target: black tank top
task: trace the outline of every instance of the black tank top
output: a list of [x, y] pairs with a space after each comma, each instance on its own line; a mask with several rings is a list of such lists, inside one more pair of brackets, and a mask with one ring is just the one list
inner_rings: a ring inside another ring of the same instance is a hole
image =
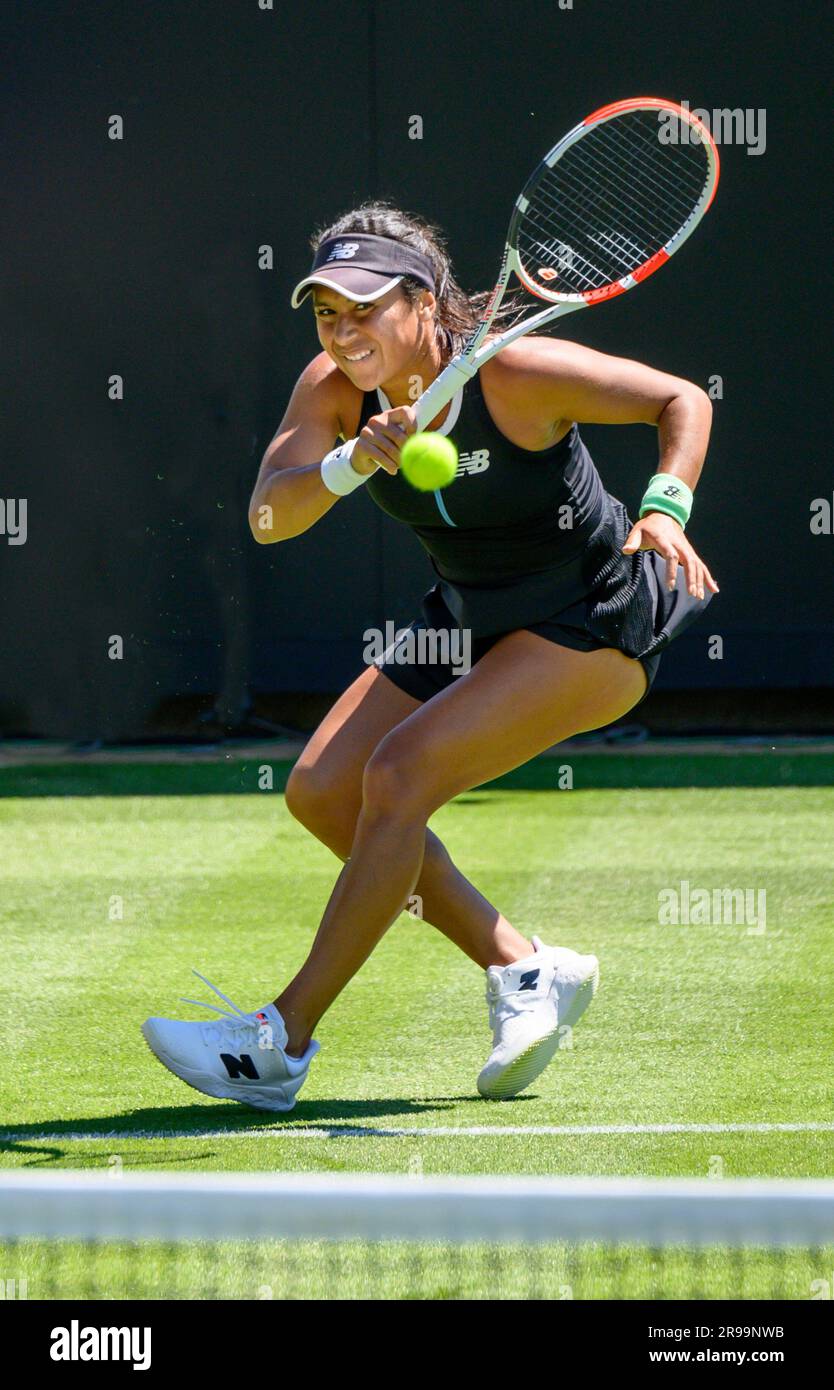
[[[452, 436], [460, 452], [456, 478], [448, 488], [429, 493], [418, 492], [401, 477], [378, 468], [364, 488], [383, 511], [415, 532], [441, 582], [438, 587], [454, 619], [480, 637], [541, 620], [585, 599], [614, 575], [611, 569], [630, 565], [632, 558], [617, 553], [625, 538], [625, 508], [608, 494], [575, 425], [556, 445], [541, 451], [528, 451], [510, 442], [492, 422], [477, 375], [457, 393], [439, 433]], [[371, 416], [392, 408], [381, 388], [364, 394], [358, 433]]]

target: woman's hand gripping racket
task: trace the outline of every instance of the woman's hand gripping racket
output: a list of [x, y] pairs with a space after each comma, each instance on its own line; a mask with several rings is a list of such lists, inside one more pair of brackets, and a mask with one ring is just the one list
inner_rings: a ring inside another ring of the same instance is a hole
[[[508, 343], [571, 312], [606, 301], [634, 287], [666, 263], [697, 226], [713, 200], [719, 177], [719, 156], [711, 134], [695, 116], [674, 103], [654, 98], [633, 98], [597, 110], [558, 142], [533, 173], [517, 200], [509, 226], [499, 277], [482, 317], [466, 345], [415, 403], [417, 430], [425, 430], [463, 384]], [[524, 288], [548, 305], [483, 346], [513, 271]]]

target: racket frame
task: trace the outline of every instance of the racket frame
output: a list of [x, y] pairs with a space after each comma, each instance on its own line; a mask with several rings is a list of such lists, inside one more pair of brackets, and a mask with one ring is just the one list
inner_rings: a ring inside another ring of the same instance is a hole
[[[700, 119], [676, 103], [659, 98], [643, 97], [614, 102], [593, 112], [558, 141], [531, 174], [514, 204], [498, 278], [478, 323], [463, 348], [415, 402], [417, 429], [423, 431], [457, 393], [494, 355], [515, 340], [570, 313], [597, 305], [628, 291], [657, 271], [685, 242], [702, 219], [714, 199], [720, 174], [720, 162], [714, 138]], [[662, 248], [634, 271], [596, 290], [573, 293], [558, 293], [533, 282], [524, 270], [517, 249], [517, 230], [529, 204], [528, 194], [538, 182], [545, 168], [553, 168], [566, 151], [588, 132], [589, 128], [635, 110], [667, 111], [688, 124], [706, 148], [708, 176], [699, 199], [686, 221]], [[483, 346], [512, 274], [529, 293], [548, 304], [545, 308], [514, 325]]]

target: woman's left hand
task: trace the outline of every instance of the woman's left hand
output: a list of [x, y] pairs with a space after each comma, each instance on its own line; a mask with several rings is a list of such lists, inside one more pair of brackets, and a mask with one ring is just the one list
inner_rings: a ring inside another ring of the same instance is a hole
[[684, 565], [687, 585], [690, 594], [701, 599], [705, 596], [705, 583], [715, 593], [719, 592], [719, 588], [706, 566], [687, 539], [681, 526], [675, 519], [661, 512], [651, 512], [635, 523], [622, 548], [623, 553], [631, 554], [638, 550], [654, 550], [665, 558], [667, 587], [671, 591], [675, 586], [678, 565]]

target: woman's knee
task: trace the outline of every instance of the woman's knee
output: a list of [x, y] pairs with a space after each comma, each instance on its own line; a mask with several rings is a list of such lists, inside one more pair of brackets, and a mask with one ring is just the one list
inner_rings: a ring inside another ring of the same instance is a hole
[[291, 769], [284, 790], [285, 803], [292, 816], [304, 825], [317, 796], [314, 790], [314, 778], [310, 769], [303, 767], [299, 759]]
[[320, 839], [331, 846], [338, 845], [337, 853], [346, 843], [348, 853], [352, 842], [358, 810], [357, 797], [315, 766], [306, 765], [300, 759], [291, 770], [285, 788], [285, 803], [291, 815]]
[[383, 740], [365, 766], [362, 788], [362, 811], [388, 819], [410, 819], [416, 816], [428, 815], [429, 803], [423, 768], [411, 747], [401, 739], [389, 737]]

